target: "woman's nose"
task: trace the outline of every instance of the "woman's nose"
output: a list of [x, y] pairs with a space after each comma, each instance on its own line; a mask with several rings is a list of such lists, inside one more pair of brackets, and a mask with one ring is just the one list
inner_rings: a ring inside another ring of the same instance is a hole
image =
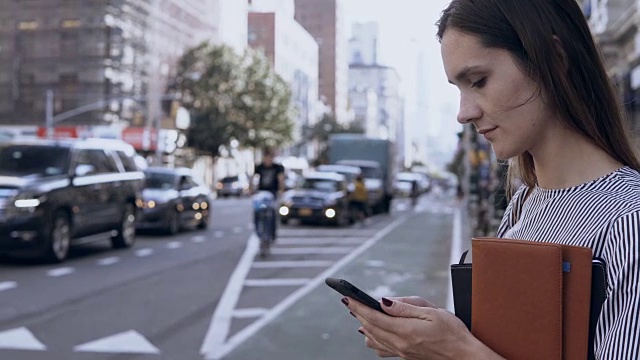
[[460, 105], [459, 112], [457, 117], [457, 121], [461, 124], [466, 124], [478, 119], [482, 116], [482, 112], [476, 101], [472, 97], [461, 94], [460, 101]]

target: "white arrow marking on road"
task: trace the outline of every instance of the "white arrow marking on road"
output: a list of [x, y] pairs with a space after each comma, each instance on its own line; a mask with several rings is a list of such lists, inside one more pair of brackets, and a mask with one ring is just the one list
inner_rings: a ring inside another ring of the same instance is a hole
[[300, 247], [298, 248], [275, 248], [271, 249], [271, 253], [275, 255], [288, 255], [311, 254], [345, 254], [349, 253], [354, 250], [354, 248], [348, 247], [325, 247], [327, 248], [317, 247], [312, 248], [310, 247]]
[[215, 231], [214, 234], [215, 237], [218, 238], [222, 237], [224, 234], [224, 232], [220, 231]]
[[105, 258], [98, 260], [97, 264], [101, 266], [107, 266], [115, 264], [119, 262], [121, 258], [117, 257], [108, 257], [106, 258]]
[[197, 243], [201, 243], [206, 241], [208, 239], [204, 236], [200, 236], [195, 236], [191, 238], [192, 242]]
[[0, 282], [0, 291], [3, 291], [15, 288], [16, 286], [17, 288], [17, 283], [13, 281], [6, 281], [4, 282]]
[[158, 354], [161, 352], [143, 336], [139, 333], [133, 330], [124, 332], [93, 341], [74, 347], [74, 351], [79, 352], [110, 353], [128, 353], [151, 354]]
[[43, 351], [46, 350], [46, 346], [42, 343], [25, 327], [0, 332], [0, 348], [4, 349], [25, 350]]
[[183, 244], [180, 242], [174, 241], [169, 243], [165, 246], [169, 249], [177, 249], [183, 247]]
[[60, 267], [62, 268], [58, 268], [47, 271], [47, 276], [52, 277], [59, 277], [71, 274], [75, 272], [74, 268], [68, 267]]
[[145, 249], [140, 249], [135, 251], [135, 255], [139, 257], [144, 257], [152, 255], [154, 252], [154, 250], [150, 248], [143, 248]]
[[243, 319], [259, 317], [263, 315], [268, 312], [268, 309], [262, 308], [248, 308], [246, 309], [238, 309], [234, 310], [233, 315], [234, 318]]
[[308, 283], [313, 279], [301, 278], [294, 278], [286, 279], [288, 278], [280, 279], [274, 278], [276, 279], [247, 279], [245, 282], [245, 286], [261, 287], [282, 286], [300, 286]]

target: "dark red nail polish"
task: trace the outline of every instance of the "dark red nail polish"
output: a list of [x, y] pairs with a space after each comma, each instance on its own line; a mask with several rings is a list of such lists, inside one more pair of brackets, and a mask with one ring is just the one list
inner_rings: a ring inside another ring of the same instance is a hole
[[346, 298], [342, 298], [341, 302], [346, 306], [348, 306], [349, 302], [347, 298], [345, 297]]
[[365, 335], [363, 331], [359, 329], [358, 328], [358, 332], [362, 334], [363, 335]]
[[351, 312], [350, 313], [355, 319], [356, 316]]
[[390, 300], [386, 298], [382, 298], [382, 301], [384, 305], [388, 307], [392, 306], [393, 302]]

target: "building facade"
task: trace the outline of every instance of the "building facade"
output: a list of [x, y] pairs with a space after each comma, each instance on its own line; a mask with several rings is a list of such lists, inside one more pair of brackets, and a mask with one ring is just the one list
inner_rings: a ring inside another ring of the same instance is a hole
[[293, 2], [273, 4], [254, 1], [249, 14], [249, 45], [253, 48], [262, 50], [271, 61], [277, 74], [281, 76], [291, 86], [295, 116], [294, 145], [289, 149], [289, 155], [311, 158], [315, 157], [314, 147], [305, 140], [304, 131], [314, 125], [318, 119], [318, 76], [319, 52], [318, 45], [313, 37], [294, 19]]
[[214, 43], [223, 44], [230, 46], [239, 54], [243, 53], [247, 47], [248, 23], [247, 14], [249, 10], [250, 2], [237, 0], [200, 0], [200, 2], [213, 1], [212, 16], [212, 22], [215, 28], [214, 39]]
[[[350, 65], [349, 78], [349, 87], [352, 95], [356, 95], [364, 89], [369, 89], [375, 92], [377, 99], [377, 123], [374, 129], [366, 129], [367, 133], [373, 134], [375, 136], [392, 140], [397, 141], [398, 131], [398, 127], [402, 126], [403, 116], [403, 102], [400, 95], [400, 79], [396, 70], [390, 67], [379, 65], [354, 65]], [[354, 106], [355, 118], [367, 117], [361, 112], [363, 108], [356, 109]]]
[[593, 33], [602, 50], [608, 73], [615, 85], [629, 121], [629, 128], [632, 132], [633, 138], [636, 148], [640, 150], [640, 34], [638, 30], [640, 21], [638, 18], [640, 2], [636, 0], [583, 0], [581, 4], [585, 14], [588, 18]]
[[[216, 30], [211, 20], [214, 8], [211, 0], [141, 0], [87, 1], [31, 0], [27, 1], [5, 1], [0, 12], [0, 125], [43, 125], [45, 117], [45, 92], [53, 90], [53, 111], [56, 116], [88, 104], [97, 104], [95, 110], [82, 113], [55, 124], [62, 126], [124, 124], [134, 126], [159, 126], [162, 116], [160, 102], [168, 79], [173, 73], [176, 62], [186, 49], [203, 41], [212, 39]], [[105, 106], [98, 106], [102, 100]]]
[[349, 42], [350, 64], [365, 65], [373, 65], [378, 63], [379, 41], [379, 37], [378, 24], [374, 22], [368, 22], [366, 23], [356, 23], [352, 25], [352, 36]]
[[344, 11], [340, 0], [295, 0], [295, 18], [315, 39], [319, 46], [319, 93], [321, 98], [331, 109], [340, 123], [345, 123], [349, 120], [348, 103], [349, 74], [348, 65], [348, 44]]

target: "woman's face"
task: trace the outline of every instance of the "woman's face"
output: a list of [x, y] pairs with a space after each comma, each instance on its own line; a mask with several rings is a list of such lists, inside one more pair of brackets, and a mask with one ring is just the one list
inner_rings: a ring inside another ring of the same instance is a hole
[[527, 151], [533, 152], [550, 128], [554, 113], [544, 102], [536, 83], [528, 77], [517, 65], [515, 60], [507, 50], [484, 47], [477, 37], [453, 29], [449, 29], [444, 32], [441, 43], [441, 52], [446, 73], [450, 82], [460, 89], [460, 107], [457, 121], [462, 124], [472, 123], [480, 135], [490, 141], [498, 159], [509, 159]]

